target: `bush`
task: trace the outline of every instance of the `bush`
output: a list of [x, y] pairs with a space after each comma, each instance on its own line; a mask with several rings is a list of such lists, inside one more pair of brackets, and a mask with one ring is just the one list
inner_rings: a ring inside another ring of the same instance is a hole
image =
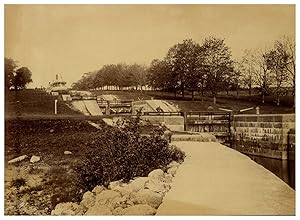
[[78, 175], [78, 183], [84, 191], [91, 190], [97, 185], [102, 185], [107, 186], [112, 181], [123, 179], [124, 183], [137, 176], [147, 176], [149, 172], [158, 168], [165, 169], [168, 164], [174, 160], [180, 162], [182, 162], [185, 156], [184, 153], [174, 146], [169, 146], [168, 142], [161, 137], [161, 132], [152, 132], [150, 136], [145, 136], [141, 134], [141, 129], [140, 114], [138, 114], [136, 118], [132, 118], [124, 121], [120, 127], [109, 127], [105, 130], [100, 131], [95, 139], [93, 139], [93, 145], [89, 145], [89, 150], [86, 157], [75, 169]]
[[24, 186], [26, 185], [26, 180], [23, 178], [16, 178], [18, 179], [13, 179], [11, 182], [11, 187], [21, 188], [19, 187]]

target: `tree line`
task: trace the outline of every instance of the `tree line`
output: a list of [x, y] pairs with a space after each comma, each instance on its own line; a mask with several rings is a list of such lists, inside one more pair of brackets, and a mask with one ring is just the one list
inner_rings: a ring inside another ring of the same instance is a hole
[[77, 82], [71, 86], [75, 89], [83, 90], [90, 89], [102, 89], [105, 87], [108, 89], [113, 87], [121, 90], [126, 87], [130, 87], [136, 89], [143, 89], [143, 87], [147, 85], [147, 69], [144, 65], [134, 64], [131, 65], [123, 63], [118, 64], [113, 64], [105, 65], [99, 70], [91, 72], [84, 73], [81, 79]]
[[24, 89], [28, 83], [32, 82], [32, 74], [28, 67], [20, 67], [18, 66], [16, 61], [11, 58], [6, 58], [4, 59], [5, 63], [5, 68], [4, 72], [5, 76], [5, 89], [8, 90], [13, 88], [14, 90]]
[[250, 96], [254, 88], [258, 89], [264, 104], [265, 96], [272, 94], [276, 96], [277, 105], [280, 105], [280, 98], [286, 93], [288, 88], [292, 88], [292, 94], [295, 95], [295, 45], [294, 41], [287, 37], [283, 37], [275, 41], [272, 47], [268, 49], [245, 50], [241, 59], [237, 60], [232, 60], [231, 50], [226, 44], [224, 39], [213, 37], [209, 37], [204, 39], [200, 44], [191, 39], [187, 39], [172, 46], [167, 52], [163, 59], [155, 59], [150, 63], [149, 67], [137, 64], [130, 65], [122, 63], [105, 65], [99, 70], [91, 72], [85, 73], [81, 79], [72, 86], [76, 89], [99, 89], [108, 88], [112, 86], [121, 90], [126, 87], [129, 87], [142, 90], [145, 85], [149, 86], [154, 89], [164, 91], [173, 92], [175, 96], [179, 93], [184, 97], [187, 91], [191, 94], [193, 99], [196, 91], [203, 97], [206, 93], [212, 95], [214, 102], [220, 92], [236, 91], [238, 97], [241, 89], [248, 89]]
[[262, 99], [262, 103], [264, 103], [266, 95], [274, 94], [276, 97], [276, 102], [278, 106], [280, 103], [280, 97], [288, 93], [290, 88], [293, 96], [295, 96], [295, 77], [296, 71], [295, 48], [295, 42], [289, 38], [284, 36], [280, 39], [275, 41], [272, 47], [268, 49], [245, 50], [244, 54], [239, 64], [239, 71], [241, 84], [248, 89], [250, 95], [252, 94], [252, 90], [254, 87], [259, 89]]

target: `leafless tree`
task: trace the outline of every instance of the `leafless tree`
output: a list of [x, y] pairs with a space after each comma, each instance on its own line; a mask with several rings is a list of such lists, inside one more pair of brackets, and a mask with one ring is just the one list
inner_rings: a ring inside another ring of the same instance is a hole
[[253, 51], [248, 49], [247, 48], [244, 52], [241, 63], [242, 63], [241, 68], [241, 72], [243, 81], [243, 85], [248, 88], [249, 93], [250, 97], [252, 95], [252, 91], [254, 84], [254, 74], [256, 70], [255, 69], [255, 61], [256, 59]]
[[275, 81], [275, 88], [276, 100], [278, 107], [280, 104], [280, 97], [285, 91], [289, 77], [288, 70], [287, 72], [287, 67], [289, 64], [289, 55], [287, 51], [285, 49], [280, 41], [275, 41], [274, 46], [275, 47], [265, 54], [265, 60], [267, 68], [271, 73]]
[[255, 55], [255, 61], [256, 67], [254, 73], [254, 81], [255, 85], [259, 88], [262, 98], [262, 103], [266, 102], [265, 101], [265, 96], [270, 93], [270, 87], [272, 84], [272, 78], [271, 71], [268, 69], [266, 61], [266, 53], [267, 55], [266, 48], [263, 52], [262, 50], [260, 51], [256, 50]]

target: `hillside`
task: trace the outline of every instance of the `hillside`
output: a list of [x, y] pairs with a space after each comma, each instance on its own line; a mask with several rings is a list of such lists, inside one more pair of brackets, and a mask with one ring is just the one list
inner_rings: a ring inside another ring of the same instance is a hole
[[[26, 115], [30, 116], [31, 115], [54, 115], [54, 102], [55, 98], [44, 91], [38, 90], [21, 90], [19, 91], [6, 91], [5, 96], [5, 115], [7, 116]], [[58, 115], [68, 115], [81, 114], [74, 111], [67, 106], [62, 100], [58, 100]]]

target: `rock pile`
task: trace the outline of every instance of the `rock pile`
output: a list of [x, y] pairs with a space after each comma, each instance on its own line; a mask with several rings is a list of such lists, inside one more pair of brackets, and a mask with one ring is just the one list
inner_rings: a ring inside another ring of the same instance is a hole
[[156, 169], [149, 173], [148, 177], [138, 177], [132, 180], [128, 183], [124, 183], [121, 181], [117, 181], [111, 182], [107, 188], [101, 186], [97, 186], [91, 191], [84, 193], [80, 204], [74, 203], [59, 203], [51, 213], [51, 215], [154, 215], [157, 209], [160, 205], [166, 192], [171, 188], [172, 177], [174, 176], [179, 165], [177, 162], [173, 162], [168, 165], [168, 171], [165, 173], [160, 169]]

